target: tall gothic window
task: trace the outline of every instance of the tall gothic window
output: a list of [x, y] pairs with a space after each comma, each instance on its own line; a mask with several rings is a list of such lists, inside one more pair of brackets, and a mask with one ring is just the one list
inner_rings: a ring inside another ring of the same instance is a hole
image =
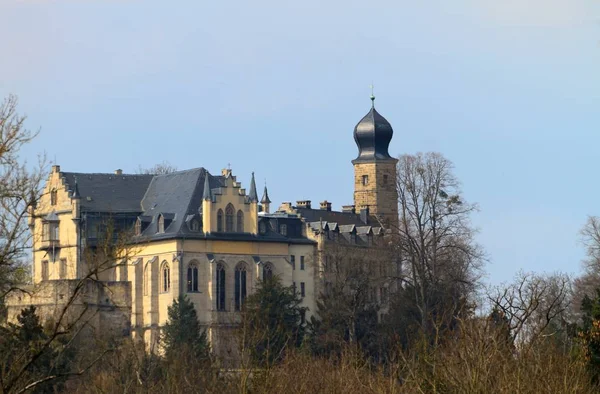
[[244, 215], [242, 211], [240, 210], [238, 210], [237, 215], [237, 232], [244, 232]]
[[263, 281], [265, 281], [271, 279], [273, 276], [273, 268], [271, 263], [266, 263], [263, 268]]
[[228, 204], [226, 208], [225, 214], [226, 216], [226, 232], [233, 232], [234, 230], [234, 212], [235, 212], [234, 208], [232, 204]]
[[193, 262], [188, 266], [187, 275], [187, 291], [190, 292], [198, 292], [198, 267], [196, 263], [197, 262]]
[[222, 232], [223, 230], [223, 213], [222, 209], [219, 209], [217, 213], [217, 230], [218, 232]]
[[244, 262], [240, 262], [236, 268], [235, 275], [235, 310], [240, 311], [243, 304], [246, 298], [247, 292], [247, 274], [246, 265]]
[[143, 280], [143, 293], [144, 295], [148, 295], [149, 281], [149, 268], [147, 263], [144, 269]]
[[162, 292], [166, 293], [170, 291], [170, 269], [168, 263], [165, 261], [162, 266], [161, 273], [162, 271], [162, 289], [161, 287]]
[[225, 278], [226, 280], [225, 272], [225, 268], [222, 263], [218, 263], [216, 271], [216, 307], [218, 311], [226, 311], [225, 300], [226, 295], [225, 288]]
[[50, 192], [50, 201], [52, 206], [58, 205], [57, 204], [57, 191], [58, 190], [54, 189]]

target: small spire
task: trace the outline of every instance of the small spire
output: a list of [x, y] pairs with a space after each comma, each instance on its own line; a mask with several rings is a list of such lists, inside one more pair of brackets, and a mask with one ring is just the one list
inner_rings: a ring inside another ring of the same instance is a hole
[[75, 199], [79, 199], [81, 198], [78, 186], [78, 182], [76, 176], [74, 179], [74, 190], [72, 194], [72, 198]]
[[203, 195], [203, 200], [213, 201], [212, 200], [212, 194], [209, 181], [209, 174], [207, 170], [205, 173], [205, 177]]
[[262, 198], [261, 199], [261, 203], [263, 204], [267, 204], [271, 203], [271, 200], [269, 199], [266, 182], [265, 180], [265, 184]]
[[371, 91], [371, 93], [370, 98], [372, 102], [372, 106], [374, 109], [374, 103], [375, 99], [374, 92], [374, 85], [372, 84], [370, 85]]
[[251, 202], [258, 202], [258, 200], [256, 186], [254, 174], [254, 172], [252, 172], [251, 182], [250, 187], [250, 191], [248, 196]]

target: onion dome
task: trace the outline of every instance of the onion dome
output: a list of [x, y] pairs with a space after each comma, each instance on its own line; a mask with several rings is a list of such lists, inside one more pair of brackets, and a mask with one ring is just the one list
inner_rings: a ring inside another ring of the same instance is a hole
[[375, 97], [372, 94], [371, 99], [373, 104], [371, 109], [360, 121], [356, 126], [354, 130], [354, 138], [359, 151], [359, 156], [352, 162], [366, 162], [386, 160], [395, 160], [388, 154], [388, 148], [393, 135], [393, 130], [391, 124], [381, 115], [377, 112], [374, 106], [374, 101]]

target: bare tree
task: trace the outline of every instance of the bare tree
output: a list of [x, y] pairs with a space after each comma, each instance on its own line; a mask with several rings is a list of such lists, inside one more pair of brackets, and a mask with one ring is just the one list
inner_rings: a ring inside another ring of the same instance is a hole
[[144, 168], [140, 165], [136, 173], [141, 174], [159, 175], [168, 174], [172, 173], [177, 171], [177, 167], [172, 165], [168, 161], [164, 161], [149, 168]]
[[0, 304], [6, 295], [25, 281], [29, 279], [29, 266], [26, 260], [28, 251], [30, 247], [31, 235], [27, 226], [28, 208], [36, 203], [41, 193], [41, 185], [44, 175], [45, 159], [41, 156], [36, 166], [31, 167], [24, 161], [20, 160], [19, 153], [22, 147], [31, 141], [37, 134], [26, 129], [24, 124], [27, 117], [17, 114], [18, 98], [11, 94], [0, 104]]
[[[421, 328], [427, 333], [434, 320], [438, 319], [449, 310], [451, 315], [464, 305], [469, 296], [473, 294], [477, 286], [484, 260], [484, 254], [474, 239], [475, 232], [470, 222], [470, 215], [477, 210], [477, 206], [466, 202], [462, 196], [458, 179], [453, 175], [453, 164], [439, 153], [414, 154], [399, 156], [397, 176], [397, 186], [399, 198], [399, 223], [396, 231], [398, 252], [403, 268], [402, 280], [404, 290], [410, 290], [420, 319]], [[443, 299], [446, 311], [440, 310]]]
[[488, 299], [494, 309], [501, 311], [506, 320], [511, 334], [515, 341], [521, 348], [531, 346], [541, 337], [555, 336], [560, 332], [565, 331], [568, 320], [566, 313], [569, 307], [571, 287], [570, 278], [565, 274], [540, 275], [529, 273], [519, 273], [514, 282], [506, 286], [499, 286], [488, 292]]
[[580, 241], [585, 248], [586, 256], [582, 263], [583, 273], [577, 278], [574, 281], [572, 301], [572, 309], [575, 316], [580, 316], [581, 303], [585, 296], [594, 297], [596, 293], [596, 289], [600, 288], [600, 218], [596, 216], [589, 216], [584, 226], [580, 232]]

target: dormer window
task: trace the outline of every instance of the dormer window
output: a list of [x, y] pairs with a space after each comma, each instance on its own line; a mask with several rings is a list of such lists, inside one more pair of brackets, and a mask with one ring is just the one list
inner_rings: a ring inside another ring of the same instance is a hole
[[140, 236], [142, 232], [142, 224], [140, 219], [139, 218], [136, 220], [135, 227], [135, 234], [136, 236]]
[[266, 232], [266, 226], [265, 222], [260, 222], [259, 226], [259, 230], [260, 234], [263, 234], [263, 236]]
[[200, 230], [200, 224], [199, 220], [195, 219], [191, 222], [191, 230], [195, 232], [199, 232]]
[[281, 224], [280, 227], [280, 234], [284, 236], [287, 236], [287, 225], [285, 224]]

